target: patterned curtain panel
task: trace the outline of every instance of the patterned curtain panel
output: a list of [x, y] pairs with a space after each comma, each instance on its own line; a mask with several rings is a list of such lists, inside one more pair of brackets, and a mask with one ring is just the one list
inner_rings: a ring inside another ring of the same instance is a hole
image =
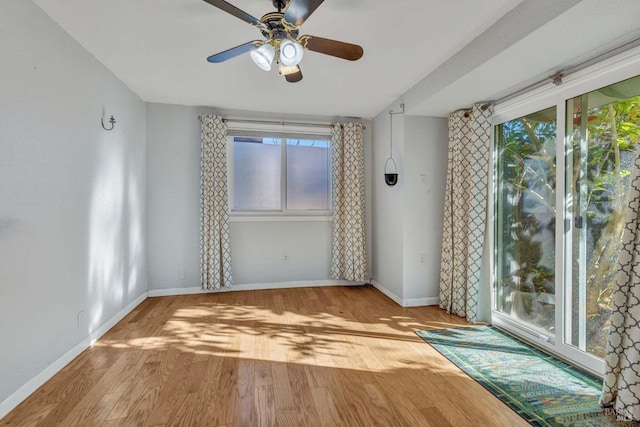
[[613, 311], [610, 323], [607, 350], [605, 358], [605, 372], [601, 405], [612, 405], [620, 419], [627, 420], [640, 421], [640, 143], [636, 148], [636, 156], [630, 192], [630, 202], [618, 265], [618, 270], [613, 297]]
[[332, 124], [331, 143], [333, 211], [332, 258], [331, 274], [333, 278], [357, 281], [367, 280], [365, 225], [364, 153], [363, 138], [363, 125], [356, 123]]
[[492, 108], [485, 106], [476, 105], [469, 112], [461, 111], [454, 112], [449, 119], [448, 173], [445, 200], [443, 239], [440, 280], [440, 307], [459, 316], [467, 318], [469, 322], [476, 322], [478, 295], [481, 276], [481, 261], [483, 249], [488, 183], [488, 162], [489, 156]]
[[221, 117], [210, 115], [202, 115], [201, 120], [202, 133], [201, 156], [201, 201], [200, 234], [201, 280], [202, 289], [219, 289], [223, 286], [229, 288], [232, 284], [231, 255], [228, 205], [227, 166], [227, 126]]

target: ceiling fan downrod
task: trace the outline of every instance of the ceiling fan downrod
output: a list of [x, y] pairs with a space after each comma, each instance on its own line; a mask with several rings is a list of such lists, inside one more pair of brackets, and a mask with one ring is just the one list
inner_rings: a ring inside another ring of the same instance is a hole
[[274, 8], [276, 8], [277, 9], [280, 14], [284, 8], [286, 5], [286, 1], [284, 0], [274, 0], [272, 1]]

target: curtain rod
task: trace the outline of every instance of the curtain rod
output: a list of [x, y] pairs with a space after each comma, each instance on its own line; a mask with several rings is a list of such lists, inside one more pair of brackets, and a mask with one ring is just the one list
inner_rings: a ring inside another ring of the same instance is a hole
[[552, 75], [526, 86], [500, 98], [491, 103], [496, 104], [501, 103], [516, 97], [531, 90], [535, 89], [544, 85], [550, 80], [557, 86], [562, 85], [562, 77], [569, 75], [582, 70], [593, 64], [604, 60], [631, 49], [640, 45], [640, 37], [633, 39], [583, 61], [559, 71]]
[[323, 127], [331, 127], [331, 124], [316, 123], [298, 122], [273, 121], [267, 120], [238, 119], [231, 119], [223, 118], [222, 120], [225, 122], [246, 123], [261, 124], [269, 124], [276, 125], [276, 124], [284, 126], [290, 125], [295, 126], [300, 126]]
[[[302, 126], [319, 127], [323, 127], [330, 128], [333, 124], [323, 123], [295, 122], [276, 121], [264, 120], [242, 119], [236, 119], [222, 118], [223, 122], [248, 123], [259, 124], [263, 124], [288, 126]], [[198, 115], [198, 119], [201, 120], [202, 115]], [[363, 125], [363, 130], [367, 127]]]

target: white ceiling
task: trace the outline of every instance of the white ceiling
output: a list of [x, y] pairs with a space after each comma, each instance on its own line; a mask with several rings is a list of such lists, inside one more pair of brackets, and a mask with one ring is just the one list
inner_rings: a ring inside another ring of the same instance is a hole
[[[639, 32], [640, 0], [341, 0], [326, 0], [302, 26], [301, 34], [309, 34], [359, 44], [364, 48], [364, 57], [355, 63], [308, 51], [300, 64], [305, 78], [299, 83], [288, 83], [273, 70], [267, 73], [257, 68], [246, 54], [220, 64], [207, 63], [206, 58], [210, 55], [261, 37], [258, 31], [246, 23], [200, 0], [32, 0], [146, 102], [216, 107], [221, 109], [307, 115], [373, 117], [403, 95], [409, 113], [441, 116], [476, 101], [494, 99], [500, 93], [601, 46]], [[229, 0], [233, 4], [258, 18], [273, 10], [270, 0]]]

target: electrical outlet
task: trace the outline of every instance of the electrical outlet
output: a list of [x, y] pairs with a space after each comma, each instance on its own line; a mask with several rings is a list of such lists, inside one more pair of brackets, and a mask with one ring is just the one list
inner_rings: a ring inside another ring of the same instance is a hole
[[186, 270], [182, 269], [181, 268], [178, 272], [178, 279], [182, 281], [186, 280]]
[[282, 259], [283, 261], [283, 263], [288, 263], [289, 261], [289, 256], [288, 254], [284, 254]]
[[420, 264], [425, 264], [426, 257], [425, 254], [420, 254], [419, 256]]

